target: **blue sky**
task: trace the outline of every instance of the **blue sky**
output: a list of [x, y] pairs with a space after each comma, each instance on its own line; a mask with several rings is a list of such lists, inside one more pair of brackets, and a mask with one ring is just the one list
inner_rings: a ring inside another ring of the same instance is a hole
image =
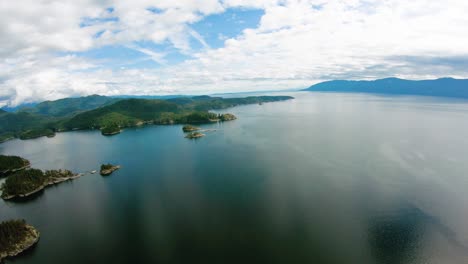
[[466, 78], [468, 61], [468, 18], [463, 10], [468, 10], [468, 2], [464, 0], [433, 1], [375, 0], [181, 0], [138, 0], [128, 1], [106, 0], [59, 0], [43, 1], [24, 0], [20, 1], [7, 1], [0, 6], [0, 39], [9, 40], [0, 42], [0, 106], [17, 104], [92, 94], [114, 95], [129, 94], [141, 95], [186, 94], [201, 94], [263, 90], [278, 90], [306, 87], [318, 82], [331, 79], [373, 79], [393, 76], [410, 79], [428, 79], [442, 77]]
[[[234, 38], [240, 35], [244, 29], [257, 27], [264, 12], [262, 10], [250, 8], [231, 8], [222, 13], [210, 15], [195, 23], [187, 25], [193, 30], [199, 34], [203, 41], [191, 36], [189, 40], [190, 48], [190, 52], [184, 51], [174, 48], [170, 41], [165, 41], [161, 43], [156, 43], [146, 40], [123, 44], [105, 46], [80, 52], [74, 52], [58, 53], [58, 55], [69, 55], [76, 56], [95, 61], [100, 67], [116, 70], [123, 69], [145, 69], [158, 68], [167, 65], [174, 65], [192, 58], [191, 54], [202, 52], [206, 49], [213, 49], [222, 48], [226, 39]], [[111, 21], [116, 22], [119, 20], [115, 17], [111, 17], [103, 19], [83, 18], [79, 26], [84, 27], [104, 23]], [[158, 53], [164, 54], [163, 63], [154, 60], [146, 54], [137, 49], [143, 49]], [[102, 29], [96, 36], [97, 40], [104, 32]], [[152, 12], [163, 12], [161, 10]]]
[[238, 8], [234, 9], [229, 9], [222, 13], [208, 16], [201, 21], [190, 26], [195, 30], [200, 33], [200, 34], [212, 48], [220, 48], [224, 46], [224, 42], [226, 39], [233, 38], [241, 34], [244, 29], [249, 28], [256, 28], [259, 24], [261, 18], [264, 13], [264, 10], [252, 9], [241, 9]]

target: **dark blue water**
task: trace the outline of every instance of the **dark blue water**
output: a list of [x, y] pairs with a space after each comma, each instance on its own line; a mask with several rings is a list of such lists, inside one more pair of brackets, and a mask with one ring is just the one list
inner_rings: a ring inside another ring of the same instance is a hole
[[0, 144], [0, 153], [19, 155], [29, 159], [34, 167], [45, 169], [67, 168], [77, 172], [97, 170], [102, 163], [121, 164], [122, 168], [111, 176], [87, 175], [74, 181], [54, 186], [27, 202], [0, 202], [0, 220], [22, 217], [42, 231], [40, 244], [12, 263], [311, 263], [468, 263], [468, 102], [419, 97], [379, 97], [371, 95], [347, 94], [294, 93], [296, 100], [238, 107], [227, 110], [240, 117], [236, 121], [206, 125], [202, 128], [217, 129], [198, 140], [186, 140], [180, 126], [151, 126], [129, 129], [116, 136], [102, 137], [98, 131], [59, 133], [56, 137], [22, 141], [16, 140]]

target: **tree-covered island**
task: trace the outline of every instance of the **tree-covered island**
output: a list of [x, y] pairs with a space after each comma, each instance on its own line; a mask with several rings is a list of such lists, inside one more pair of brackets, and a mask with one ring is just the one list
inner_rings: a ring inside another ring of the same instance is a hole
[[2, 263], [3, 259], [10, 257], [14, 257], [31, 247], [39, 241], [40, 234], [33, 226], [29, 225], [23, 220], [8, 220], [0, 223], [0, 263]]
[[5, 181], [0, 188], [2, 192], [1, 197], [5, 200], [12, 199], [18, 197], [26, 197], [42, 190], [47, 186], [56, 184], [73, 179], [78, 178], [82, 174], [75, 174], [68, 170], [48, 170], [44, 172], [38, 169], [27, 169], [18, 171], [8, 176]]
[[111, 174], [115, 171], [119, 169], [120, 169], [120, 165], [104, 164], [102, 164], [100, 170], [100, 174], [103, 176], [107, 176]]

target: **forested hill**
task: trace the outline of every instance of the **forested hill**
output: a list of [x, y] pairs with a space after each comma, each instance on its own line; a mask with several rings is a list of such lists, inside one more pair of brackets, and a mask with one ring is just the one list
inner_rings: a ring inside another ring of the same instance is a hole
[[111, 104], [118, 101], [123, 99], [104, 96], [96, 95], [92, 95], [90, 96], [74, 98], [66, 98], [53, 101], [45, 101], [36, 105], [32, 107], [23, 107], [16, 110], [19, 112], [25, 112], [43, 115], [47, 116], [62, 117], [74, 115], [81, 112], [98, 108], [99, 107]]
[[57, 119], [52, 117], [46, 117], [24, 112], [14, 113], [10, 113], [3, 110], [0, 114], [0, 142], [13, 138], [17, 137], [25, 139], [32, 136], [31, 132], [35, 134], [38, 133], [43, 136], [48, 135], [52, 135], [53, 131], [46, 128], [53, 124]]
[[344, 92], [356, 92], [367, 93], [388, 94], [411, 95], [436, 96], [443, 97], [452, 97], [468, 99], [468, 79], [462, 79], [444, 78], [433, 80], [427, 80], [417, 81], [394, 78], [388, 78], [371, 81], [354, 81], [338, 80], [319, 83], [304, 90], [309, 91]]

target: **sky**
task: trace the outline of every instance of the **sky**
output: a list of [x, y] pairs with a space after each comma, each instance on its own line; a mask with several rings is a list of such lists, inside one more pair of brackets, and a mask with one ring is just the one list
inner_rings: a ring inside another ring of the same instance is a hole
[[14, 106], [25, 103], [95, 94], [108, 95], [140, 95], [203, 94], [304, 88], [321, 81], [336, 79], [374, 79], [388, 77], [397, 77], [411, 79], [431, 79], [441, 77], [468, 78], [468, 0], [338, 0], [334, 1], [308, 0], [137, 0], [126, 1], [105, 0], [0, 0], [0, 106]]

